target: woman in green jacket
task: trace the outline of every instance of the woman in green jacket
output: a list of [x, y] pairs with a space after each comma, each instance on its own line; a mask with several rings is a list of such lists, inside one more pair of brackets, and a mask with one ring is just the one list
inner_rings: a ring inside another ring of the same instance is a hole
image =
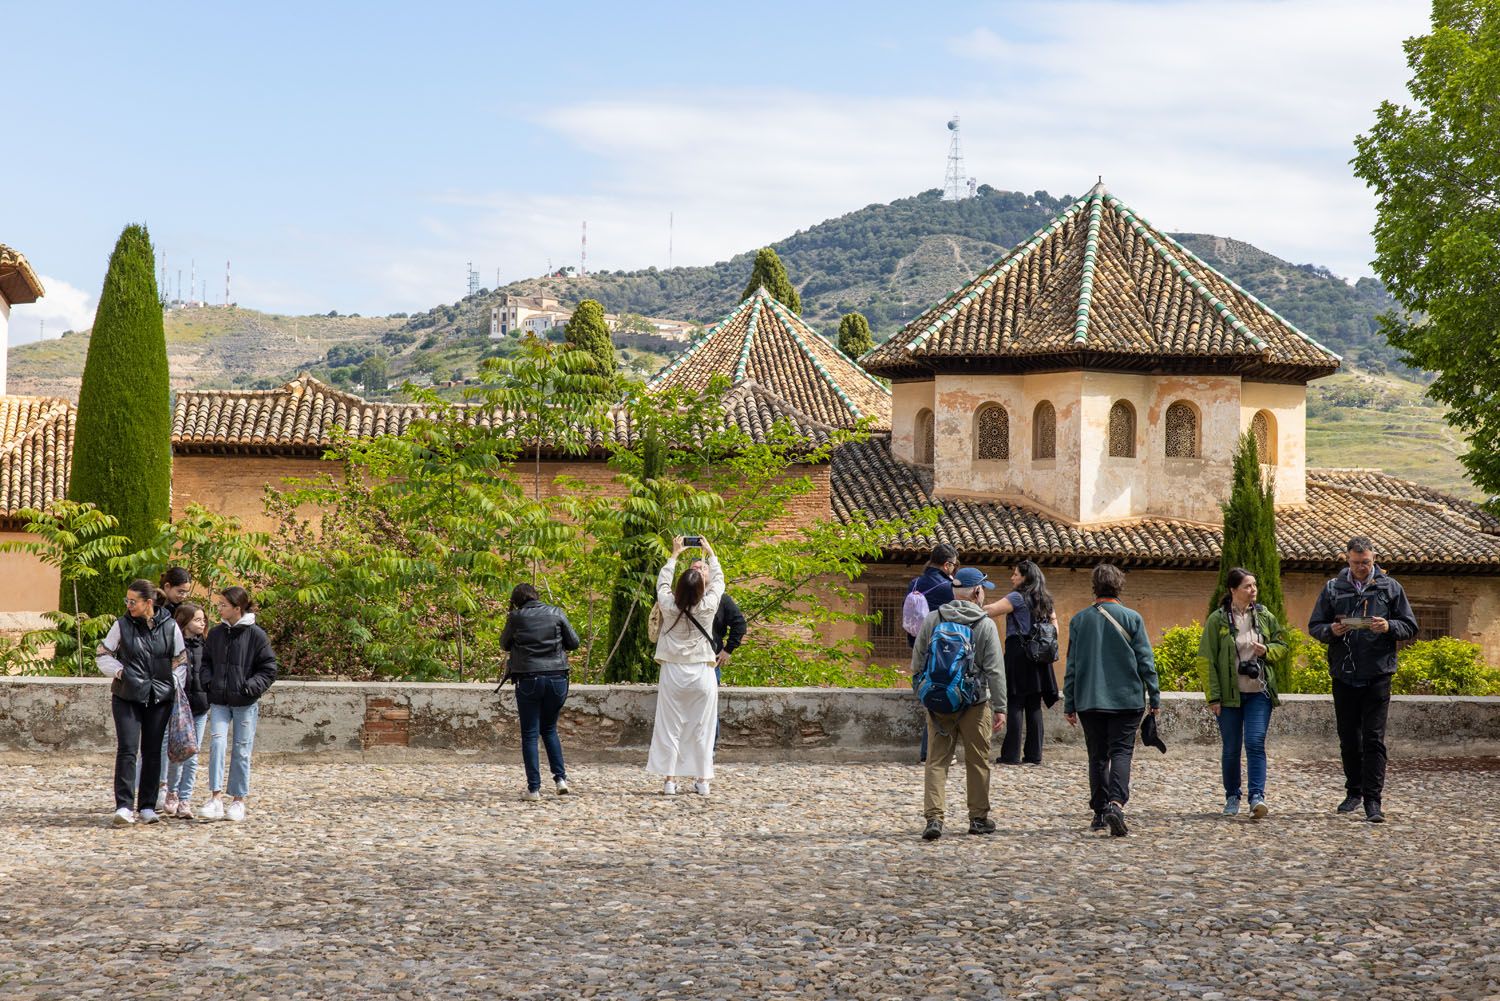
[[1226, 799], [1223, 813], [1227, 816], [1239, 814], [1241, 797], [1241, 746], [1246, 753], [1251, 813], [1258, 819], [1268, 815], [1265, 794], [1267, 775], [1266, 737], [1273, 706], [1278, 705], [1277, 673], [1285, 662], [1288, 651], [1282, 626], [1273, 613], [1257, 602], [1258, 590], [1255, 576], [1240, 567], [1228, 572], [1225, 600], [1205, 620], [1198, 656], [1199, 671], [1204, 675], [1209, 709], [1217, 718], [1222, 744], [1221, 766]]

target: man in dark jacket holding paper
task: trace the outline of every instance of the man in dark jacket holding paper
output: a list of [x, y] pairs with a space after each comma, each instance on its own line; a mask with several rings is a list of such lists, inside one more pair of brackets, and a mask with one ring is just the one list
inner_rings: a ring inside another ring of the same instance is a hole
[[1397, 643], [1415, 637], [1418, 624], [1401, 585], [1377, 567], [1372, 540], [1362, 535], [1349, 540], [1346, 549], [1347, 568], [1324, 585], [1309, 621], [1308, 633], [1328, 646], [1328, 663], [1347, 794], [1337, 812], [1350, 813], [1364, 806], [1367, 821], [1378, 823], [1385, 821], [1381, 804], [1387, 760], [1385, 737], [1392, 678], [1397, 668]]

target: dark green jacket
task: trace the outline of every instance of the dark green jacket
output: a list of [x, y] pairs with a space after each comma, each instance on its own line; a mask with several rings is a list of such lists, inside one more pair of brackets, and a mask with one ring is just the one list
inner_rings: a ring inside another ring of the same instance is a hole
[[[1241, 693], [1238, 684], [1238, 653], [1229, 617], [1220, 606], [1210, 614], [1204, 624], [1196, 662], [1199, 673], [1205, 677], [1205, 689], [1208, 702], [1233, 708], [1241, 705]], [[1273, 706], [1279, 704], [1279, 674], [1286, 670], [1290, 652], [1282, 625], [1268, 609], [1257, 603], [1253, 611], [1256, 627], [1267, 650], [1264, 660], [1266, 668], [1264, 682]]]
[[[1116, 711], [1160, 706], [1160, 696], [1153, 652], [1143, 619], [1138, 613], [1115, 601], [1100, 601], [1074, 615], [1069, 623], [1069, 637], [1064, 684], [1064, 712], [1069, 713], [1092, 710]], [[1107, 615], [1120, 625], [1126, 636], [1102, 617]]]

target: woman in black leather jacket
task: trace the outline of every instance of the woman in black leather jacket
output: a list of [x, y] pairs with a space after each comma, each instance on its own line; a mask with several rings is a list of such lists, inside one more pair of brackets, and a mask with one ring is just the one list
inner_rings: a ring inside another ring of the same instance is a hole
[[[116, 808], [112, 821], [117, 827], [135, 824], [137, 757], [141, 757], [141, 777], [161, 775], [161, 751], [168, 722], [175, 704], [176, 684], [173, 669], [186, 661], [184, 638], [172, 615], [157, 605], [157, 589], [147, 580], [135, 580], [128, 587], [125, 598], [126, 614], [118, 618], [96, 650], [96, 664], [101, 674], [113, 679], [111, 705], [117, 737], [117, 750], [114, 775]], [[155, 823], [159, 818], [155, 811], [156, 783], [148, 780], [141, 783], [143, 801], [138, 817], [143, 823]]]
[[540, 735], [559, 796], [569, 793], [557, 723], [568, 694], [569, 653], [582, 642], [562, 609], [542, 603], [535, 588], [528, 583], [515, 586], [510, 599], [511, 610], [501, 636], [501, 647], [510, 653], [508, 672], [516, 684], [516, 698], [521, 730], [522, 756], [527, 778], [526, 800], [540, 800], [541, 780], [537, 744]]

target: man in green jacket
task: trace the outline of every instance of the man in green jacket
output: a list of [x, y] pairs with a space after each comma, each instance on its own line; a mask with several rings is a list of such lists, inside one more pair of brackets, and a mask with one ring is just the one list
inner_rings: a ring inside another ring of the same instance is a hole
[[1091, 574], [1095, 602], [1070, 619], [1066, 673], [1064, 681], [1064, 713], [1070, 726], [1082, 722], [1089, 759], [1090, 807], [1093, 812], [1092, 830], [1108, 829], [1114, 837], [1129, 833], [1123, 810], [1129, 798], [1130, 770], [1137, 731], [1145, 712], [1158, 713], [1160, 696], [1152, 648], [1142, 616], [1118, 602], [1126, 577], [1118, 567], [1100, 563]]
[[929, 613], [916, 637], [911, 665], [914, 683], [926, 669], [934, 631], [940, 624], [952, 623], [968, 633], [972, 660], [973, 702], [956, 713], [926, 713], [929, 751], [925, 766], [924, 787], [925, 841], [941, 837], [945, 807], [945, 788], [949, 767], [960, 741], [964, 746], [970, 834], [988, 835], [997, 829], [989, 816], [990, 755], [992, 734], [1005, 727], [1007, 705], [1002, 643], [995, 623], [983, 609], [984, 591], [995, 586], [982, 571], [967, 566], [958, 571], [953, 590], [956, 599]]

